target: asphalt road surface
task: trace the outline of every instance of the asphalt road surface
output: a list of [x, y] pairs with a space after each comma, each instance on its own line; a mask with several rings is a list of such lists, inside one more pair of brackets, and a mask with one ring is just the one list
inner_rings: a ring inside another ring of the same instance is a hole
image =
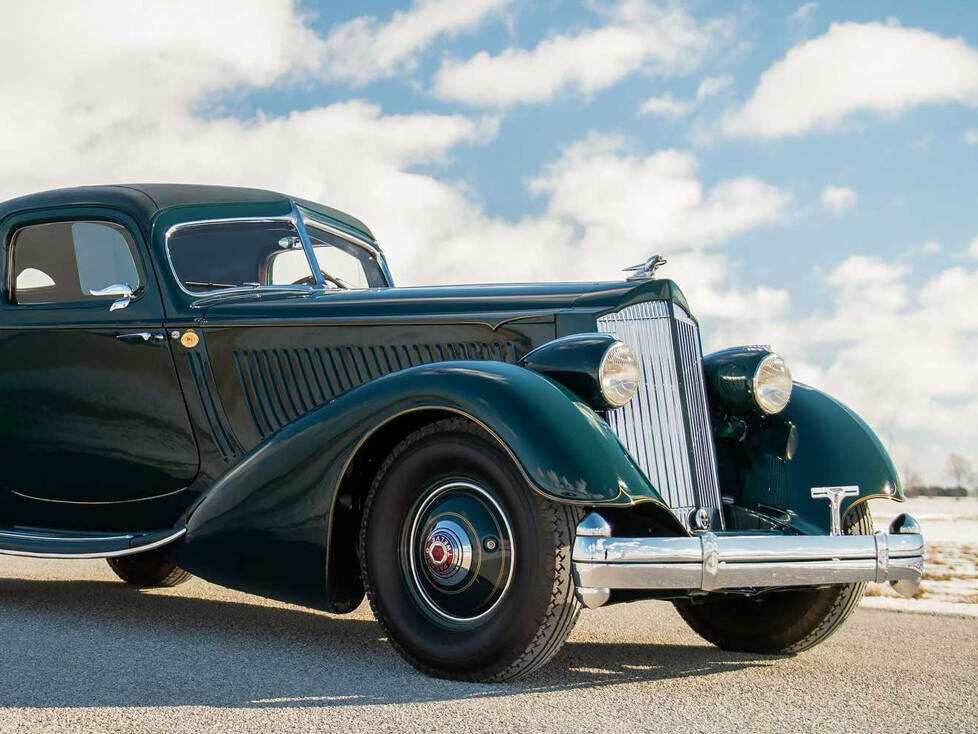
[[195, 580], [171, 590], [136, 591], [117, 581], [103, 561], [37, 561], [0, 557], [0, 732], [168, 732], [436, 731], [458, 733], [472, 731], [680, 731], [684, 732], [755, 731], [978, 731], [978, 620], [860, 610], [840, 632], [819, 648], [794, 658], [782, 659], [717, 651], [690, 632], [668, 603], [645, 602], [586, 612], [560, 655], [536, 677], [505, 685], [464, 684], [425, 678], [403, 663], [388, 646], [366, 607], [347, 617], [334, 617], [229, 591]]

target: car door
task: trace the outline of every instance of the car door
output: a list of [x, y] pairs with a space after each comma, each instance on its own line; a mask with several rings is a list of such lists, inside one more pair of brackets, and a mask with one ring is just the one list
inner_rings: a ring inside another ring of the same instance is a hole
[[[181, 491], [198, 474], [198, 452], [165, 332], [160, 295], [143, 240], [134, 222], [124, 215], [100, 210], [74, 210], [30, 214], [2, 224], [4, 259], [0, 347], [0, 488], [25, 498], [66, 503], [112, 503], [146, 499]], [[124, 285], [132, 290], [131, 298], [123, 297]]]

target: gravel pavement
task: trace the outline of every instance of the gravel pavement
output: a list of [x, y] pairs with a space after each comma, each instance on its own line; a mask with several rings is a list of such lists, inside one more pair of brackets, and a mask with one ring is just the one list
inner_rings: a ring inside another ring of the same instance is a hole
[[366, 605], [347, 617], [334, 617], [226, 590], [195, 579], [172, 590], [136, 591], [117, 581], [104, 562], [25, 560], [0, 556], [0, 732], [176, 732], [435, 731], [608, 731], [742, 732], [747, 731], [978, 731], [978, 620], [860, 609], [841, 631], [816, 650], [788, 659], [720, 652], [693, 635], [668, 603], [644, 602], [586, 612], [561, 654], [543, 671], [530, 679], [506, 685], [465, 684], [424, 678], [400, 660], [384, 640]]

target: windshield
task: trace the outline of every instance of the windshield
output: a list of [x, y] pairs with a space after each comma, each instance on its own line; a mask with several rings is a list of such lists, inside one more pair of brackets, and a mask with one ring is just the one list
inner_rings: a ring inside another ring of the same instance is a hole
[[339, 287], [352, 288], [366, 288], [383, 287], [387, 284], [377, 256], [372, 252], [326, 229], [325, 225], [309, 220], [305, 220], [310, 241], [318, 264], [328, 287], [333, 280]]
[[[201, 295], [232, 288], [315, 286], [317, 282], [295, 224], [289, 219], [256, 219], [206, 222], [183, 225], [168, 234], [167, 248], [174, 271], [184, 290], [192, 295]], [[307, 220], [307, 230], [324, 286], [328, 289], [352, 289], [385, 286], [384, 274], [374, 253], [326, 230], [324, 225]]]

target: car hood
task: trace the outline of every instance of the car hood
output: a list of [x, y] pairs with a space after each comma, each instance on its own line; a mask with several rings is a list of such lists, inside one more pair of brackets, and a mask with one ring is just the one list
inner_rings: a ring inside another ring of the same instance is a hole
[[382, 316], [420, 316], [492, 314], [511, 316], [549, 315], [571, 309], [606, 313], [636, 302], [655, 300], [671, 300], [689, 310], [682, 293], [673, 281], [664, 279], [639, 282], [610, 282], [400, 287], [351, 291], [315, 291], [311, 293], [255, 292], [231, 294], [209, 298], [195, 305], [194, 310], [206, 319], [244, 318], [249, 319], [303, 319]]

